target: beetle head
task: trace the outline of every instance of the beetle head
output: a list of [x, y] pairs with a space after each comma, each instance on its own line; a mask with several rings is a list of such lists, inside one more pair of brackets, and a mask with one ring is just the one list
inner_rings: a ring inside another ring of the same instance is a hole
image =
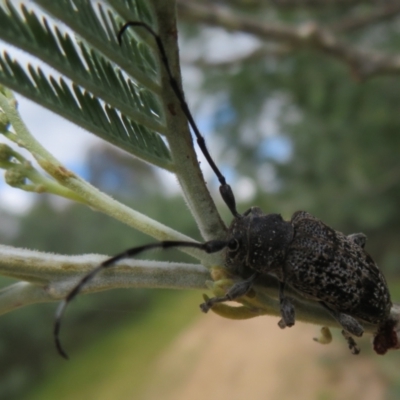
[[234, 272], [243, 276], [255, 271], [264, 272], [273, 272], [277, 269], [282, 268], [282, 263], [285, 257], [288, 247], [292, 240], [294, 232], [292, 224], [286, 221], [278, 214], [264, 214], [260, 208], [256, 207], [252, 207], [242, 216], [235, 218], [229, 228], [227, 237], [228, 243], [226, 250], [226, 266]]

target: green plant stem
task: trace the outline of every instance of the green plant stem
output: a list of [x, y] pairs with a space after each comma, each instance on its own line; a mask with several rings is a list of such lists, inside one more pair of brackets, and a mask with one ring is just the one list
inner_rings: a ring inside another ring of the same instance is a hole
[[[168, 105], [166, 112], [166, 119], [168, 127], [167, 138], [175, 165], [180, 166], [176, 170], [176, 174], [184, 194], [186, 201], [204, 239], [209, 240], [218, 238], [223, 240], [226, 235], [226, 227], [219, 214], [208, 190], [193, 147], [193, 142], [189, 128], [187, 118], [183, 113], [176, 94], [172, 90], [168, 75], [164, 67], [160, 69], [163, 92], [162, 96], [164, 103]], [[173, 76], [180, 84], [181, 80], [176, 30], [176, 19], [175, 10], [169, 3], [162, 0], [154, 0], [154, 7], [157, 12], [159, 35], [164, 45], [166, 53], [169, 57], [170, 68]]]
[[[46, 253], [0, 245], [0, 271], [2, 275], [27, 281], [12, 285], [0, 290], [0, 315], [26, 305], [41, 302], [57, 301], [64, 298], [83, 276], [100, 264], [107, 256], [93, 254], [74, 256], [69, 256]], [[107, 270], [100, 274], [83, 288], [82, 293], [90, 293], [119, 288], [158, 288], [181, 289], [205, 289], [205, 280], [209, 278], [209, 273], [206, 268], [198, 264], [176, 263], [142, 260], [124, 259], [111, 270]]]
[[[41, 167], [62, 185], [76, 193], [86, 204], [95, 209], [113, 217], [122, 222], [142, 232], [159, 240], [169, 240], [192, 241], [194, 240], [124, 205], [102, 192], [68, 170], [35, 139], [30, 133], [14, 107], [10, 105], [10, 101], [0, 93], [0, 107], [6, 112], [15, 131], [17, 144], [27, 149], [35, 158]], [[196, 258], [202, 260], [209, 265], [214, 265], [218, 264], [218, 259], [215, 255], [211, 256], [197, 249], [184, 248], [182, 250]]]

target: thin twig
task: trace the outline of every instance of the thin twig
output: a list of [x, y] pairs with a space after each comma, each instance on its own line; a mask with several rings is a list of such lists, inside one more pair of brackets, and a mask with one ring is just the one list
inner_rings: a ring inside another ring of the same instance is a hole
[[291, 46], [295, 50], [308, 48], [331, 56], [349, 65], [354, 75], [359, 79], [365, 79], [376, 75], [395, 74], [400, 74], [400, 56], [387, 54], [377, 51], [360, 49], [340, 39], [330, 30], [320, 27], [314, 22], [306, 23], [296, 27], [281, 23], [280, 24], [262, 23], [253, 18], [238, 16], [226, 8], [216, 5], [203, 6], [187, 0], [178, 0], [178, 9], [180, 16], [188, 20], [205, 23], [210, 25], [222, 27], [228, 30], [244, 32], [252, 34], [263, 40], [271, 40]]
[[363, 15], [357, 16], [346, 17], [337, 21], [330, 25], [330, 29], [335, 32], [340, 33], [345, 33], [366, 27], [379, 22], [392, 18], [397, 17], [400, 12], [400, 3], [390, 3], [382, 7], [375, 9], [372, 11]]

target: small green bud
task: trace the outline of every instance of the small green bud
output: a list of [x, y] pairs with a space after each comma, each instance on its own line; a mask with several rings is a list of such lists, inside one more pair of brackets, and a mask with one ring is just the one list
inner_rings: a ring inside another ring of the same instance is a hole
[[3, 143], [0, 143], [0, 162], [2, 161], [9, 162], [14, 157], [14, 153], [13, 149], [9, 146]]
[[6, 86], [0, 85], [0, 93], [4, 95], [6, 97], [10, 99], [13, 99], [12, 91], [5, 87]]
[[18, 168], [11, 168], [6, 171], [5, 175], [5, 179], [6, 183], [13, 187], [21, 187], [25, 185], [26, 183], [26, 177], [22, 170]]
[[10, 124], [9, 119], [6, 113], [2, 112], [4, 111], [0, 109], [0, 133], [4, 133], [8, 131], [9, 129]]

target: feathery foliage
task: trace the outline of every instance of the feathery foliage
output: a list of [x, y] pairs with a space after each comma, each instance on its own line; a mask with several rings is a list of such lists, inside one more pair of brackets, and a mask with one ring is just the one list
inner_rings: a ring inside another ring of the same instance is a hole
[[[12, 2], [6, 1], [6, 9], [0, 8], [0, 38], [40, 59], [53, 69], [47, 74], [42, 67], [29, 63], [27, 69], [5, 51], [0, 56], [0, 82], [5, 85], [108, 141], [145, 160], [163, 168], [172, 169], [170, 153], [161, 136], [167, 132], [159, 96], [160, 90], [160, 77], [154, 49], [132, 33], [127, 34], [121, 47], [117, 44], [116, 33], [124, 21], [123, 17], [110, 7], [93, 2], [68, 0], [60, 2], [38, 1], [40, 5], [47, 14], [41, 16], [41, 10], [27, 8], [23, 3], [19, 11]], [[138, 20], [144, 19], [152, 23], [150, 11], [146, 9], [146, 2], [139, 2], [140, 6], [131, 9], [134, 18]], [[52, 14], [66, 24], [66, 26], [55, 26]], [[67, 26], [78, 30], [71, 33]], [[121, 1], [120, 12], [124, 12]]]
[[[18, 7], [11, 1], [5, 1], [0, 8], [0, 39], [32, 55], [27, 65], [19, 55], [12, 56], [5, 50], [0, 55], [0, 84], [29, 98], [113, 144], [145, 161], [174, 173], [181, 185], [187, 203], [204, 237], [209, 238], [221, 235], [224, 227], [206, 187], [194, 151], [186, 118], [180, 110], [179, 102], [172, 90], [164, 66], [159, 63], [159, 50], [153, 37], [142, 28], [126, 30], [120, 46], [117, 40], [118, 31], [127, 20], [145, 21], [158, 32], [170, 59], [172, 74], [179, 83], [180, 78], [174, 5], [160, 1], [130, 0], [101, 1], [63, 0], [58, 2], [40, 0], [33, 2], [21, 2]], [[46, 175], [8, 145], [0, 144], [0, 167], [6, 170], [6, 183], [22, 190], [41, 193], [48, 192], [85, 204], [159, 240], [192, 240], [186, 236], [118, 202], [69, 171], [32, 136], [19, 116], [12, 93], [7, 89], [0, 89], [0, 133], [32, 154]], [[2, 275], [24, 280], [0, 291], [0, 314], [28, 304], [58, 300], [64, 297], [85, 273], [99, 264], [99, 257], [68, 258], [0, 246], [0, 270]], [[115, 267], [112, 280], [105, 275], [85, 289], [92, 291], [123, 287], [204, 287], [205, 270], [197, 264], [166, 266], [154, 260], [144, 268], [127, 274]], [[209, 257], [194, 248], [185, 251], [205, 263], [219, 264], [219, 256]], [[179, 272], [179, 267], [188, 268], [186, 273]], [[152, 271], [151, 280], [144, 283]]]

